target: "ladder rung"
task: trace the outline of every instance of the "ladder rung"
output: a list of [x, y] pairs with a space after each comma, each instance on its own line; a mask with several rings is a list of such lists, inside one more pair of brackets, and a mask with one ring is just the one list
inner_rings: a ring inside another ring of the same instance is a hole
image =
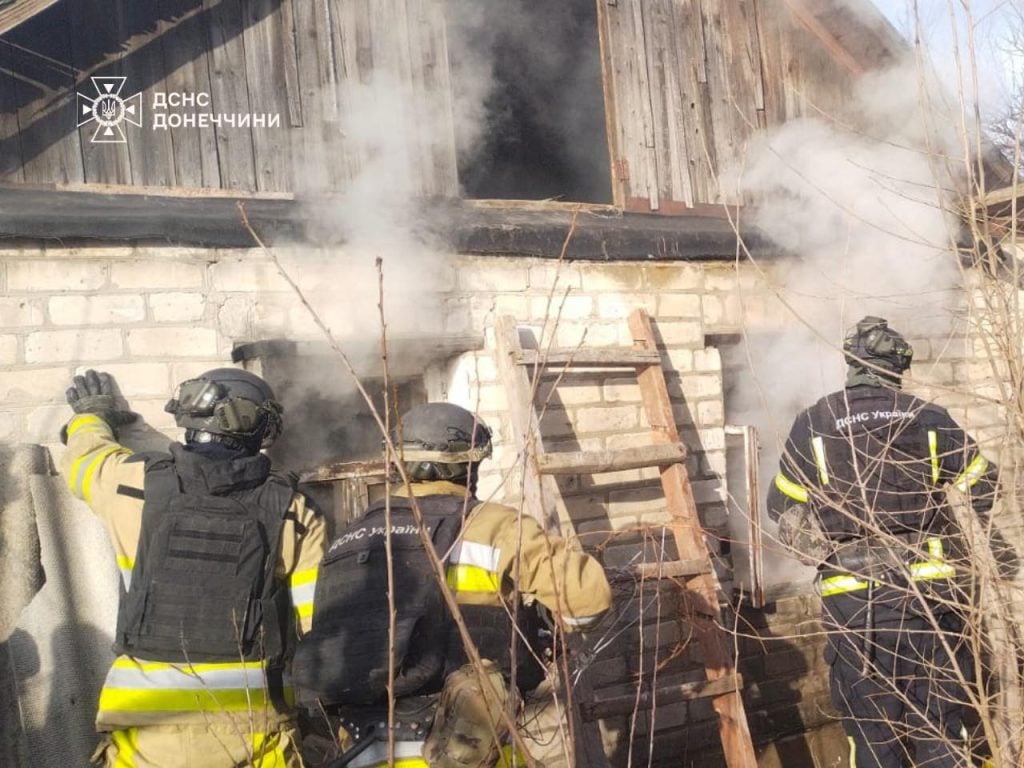
[[645, 708], [656, 702], [659, 706], [678, 702], [718, 696], [740, 690], [742, 686], [742, 676], [738, 673], [733, 673], [718, 679], [684, 683], [659, 689], [652, 694], [649, 688], [619, 696], [579, 704], [582, 717], [589, 721], [628, 714], [634, 711], [636, 707]]
[[631, 367], [662, 364], [660, 352], [644, 349], [638, 349], [630, 347], [608, 347], [606, 348], [561, 348], [544, 351], [532, 350], [520, 350], [515, 355], [515, 362], [521, 365], [535, 366], [539, 364], [547, 366], [594, 367]]
[[550, 453], [537, 456], [537, 469], [540, 474], [558, 475], [563, 474], [594, 474], [639, 468], [677, 464], [685, 461], [687, 454], [685, 446], [680, 442], [625, 449], [595, 451]]
[[710, 562], [702, 558], [698, 559], [642, 563], [634, 566], [634, 572], [636, 576], [648, 579], [686, 577], [704, 575], [711, 572]]

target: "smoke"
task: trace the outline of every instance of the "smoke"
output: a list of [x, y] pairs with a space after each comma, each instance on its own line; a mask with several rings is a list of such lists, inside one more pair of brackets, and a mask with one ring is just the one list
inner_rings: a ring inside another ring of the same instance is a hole
[[[777, 471], [779, 449], [796, 414], [825, 394], [841, 387], [846, 372], [841, 351], [843, 332], [867, 314], [882, 316], [910, 339], [952, 334], [960, 298], [958, 265], [953, 250], [958, 225], [949, 200], [958, 182], [944, 158], [955, 155], [957, 136], [944, 128], [957, 123], [925, 112], [921, 105], [936, 102], [920, 98], [918, 73], [911, 67], [901, 67], [863, 77], [849, 113], [858, 117], [855, 126], [816, 119], [797, 119], [762, 135], [753, 142], [744, 166], [735, 177], [742, 192], [755, 203], [745, 220], [791, 256], [769, 277], [777, 290], [770, 327], [751, 328], [743, 345], [726, 353], [726, 365], [735, 371], [726, 402], [728, 422], [754, 424], [762, 437], [761, 476], [767, 484]], [[806, 572], [783, 571], [781, 578], [805, 579]]]

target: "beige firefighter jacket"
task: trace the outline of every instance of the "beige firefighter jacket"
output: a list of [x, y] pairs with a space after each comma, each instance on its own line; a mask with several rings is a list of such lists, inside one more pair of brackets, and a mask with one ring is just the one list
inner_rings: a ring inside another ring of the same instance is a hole
[[[96, 727], [107, 730], [150, 724], [181, 724], [243, 721], [247, 732], [269, 730], [291, 717], [291, 713], [276, 712], [270, 702], [261, 662], [206, 663], [186, 665], [147, 661], [123, 655], [114, 661], [101, 692]], [[62, 471], [74, 496], [84, 500], [105, 525], [111, 539], [124, 586], [129, 587], [141, 530], [143, 502], [144, 462], [124, 462], [133, 452], [116, 441], [111, 429], [99, 416], [84, 414], [73, 417], [67, 427], [67, 449], [61, 461]], [[299, 635], [311, 627], [314, 594], [319, 563], [324, 552], [324, 520], [306, 505], [303, 495], [296, 493], [283, 527], [276, 576], [289, 584]]]
[[[469, 502], [461, 535], [450, 556], [447, 577], [459, 603], [469, 605], [500, 606], [509, 602], [516, 592], [526, 598], [534, 598], [558, 618], [566, 632], [584, 628], [596, 622], [611, 605], [611, 590], [602, 567], [594, 558], [570, 547], [566, 540], [546, 533], [534, 519], [508, 506], [487, 502], [474, 506]], [[465, 487], [446, 481], [416, 483], [391, 489], [394, 496], [423, 496], [443, 494], [466, 498], [468, 493]]]

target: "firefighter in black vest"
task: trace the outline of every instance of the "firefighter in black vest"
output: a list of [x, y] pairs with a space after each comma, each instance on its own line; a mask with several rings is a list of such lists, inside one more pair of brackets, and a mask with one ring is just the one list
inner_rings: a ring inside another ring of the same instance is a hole
[[[440, 768], [488, 768], [499, 762], [508, 732], [500, 716], [515, 688], [525, 692], [539, 684], [544, 672], [522, 639], [528, 636], [539, 604], [568, 632], [593, 626], [611, 605], [611, 591], [600, 563], [558, 537], [547, 534], [534, 519], [504, 505], [479, 501], [474, 497], [479, 463], [491, 454], [491, 432], [474, 414], [451, 404], [432, 403], [414, 408], [401, 418], [401, 441], [394, 440], [411, 483], [393, 485], [388, 501], [372, 505], [365, 516], [334, 537], [322, 566], [313, 629], [296, 651], [295, 680], [328, 706], [385, 704], [389, 649], [387, 572], [384, 567], [383, 520], [390, 513], [395, 607], [395, 698], [441, 693], [433, 719], [420, 732], [421, 743], [404, 739], [394, 754], [402, 766]], [[468, 661], [433, 572], [416, 553], [421, 538], [407, 498], [414, 496], [437, 554], [444, 559], [448, 589], [452, 590], [470, 634], [484, 661], [485, 685]], [[364, 744], [359, 754], [343, 758], [350, 768], [387, 765], [387, 744]]]
[[143, 768], [154, 766], [293, 768], [302, 764], [290, 690], [281, 673], [296, 634], [309, 628], [319, 560], [323, 552], [323, 524], [288, 477], [272, 473], [269, 459], [260, 452], [281, 432], [281, 409], [267, 383], [247, 371], [221, 367], [181, 384], [166, 408], [185, 431], [185, 445], [171, 443], [168, 453], [134, 453], [117, 441], [116, 428], [136, 417], [118, 404], [110, 375], [90, 371], [76, 377], [66, 396], [75, 414], [62, 432], [67, 446], [61, 467], [73, 494], [85, 501], [107, 526], [121, 575], [121, 593], [114, 647], [117, 654], [100, 694], [96, 728], [107, 735], [94, 757], [99, 765]]
[[851, 747], [851, 766], [858, 768], [897, 768], [906, 764], [943, 768], [967, 765], [962, 676], [970, 678], [970, 658], [964, 647], [955, 578], [959, 567], [950, 554], [960, 543], [945, 491], [949, 485], [967, 496], [975, 512], [985, 516], [993, 505], [997, 480], [996, 467], [982, 456], [976, 444], [941, 407], [900, 391], [901, 376], [910, 366], [913, 348], [882, 319], [869, 316], [860, 321], [845, 338], [844, 353], [850, 368], [845, 389], [826, 396], [798, 415], [790, 432], [768, 501], [769, 515], [779, 523], [779, 539], [809, 564], [818, 565], [833, 705], [839, 709]]

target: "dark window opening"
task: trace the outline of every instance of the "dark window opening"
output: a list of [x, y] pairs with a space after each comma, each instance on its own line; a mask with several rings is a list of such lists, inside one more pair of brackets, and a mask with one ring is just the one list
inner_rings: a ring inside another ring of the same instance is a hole
[[541, 200], [551, 199], [574, 202], [612, 203], [612, 195], [595, 0], [451, 0], [448, 4], [448, 47], [454, 93], [459, 175], [464, 195], [469, 198]]

